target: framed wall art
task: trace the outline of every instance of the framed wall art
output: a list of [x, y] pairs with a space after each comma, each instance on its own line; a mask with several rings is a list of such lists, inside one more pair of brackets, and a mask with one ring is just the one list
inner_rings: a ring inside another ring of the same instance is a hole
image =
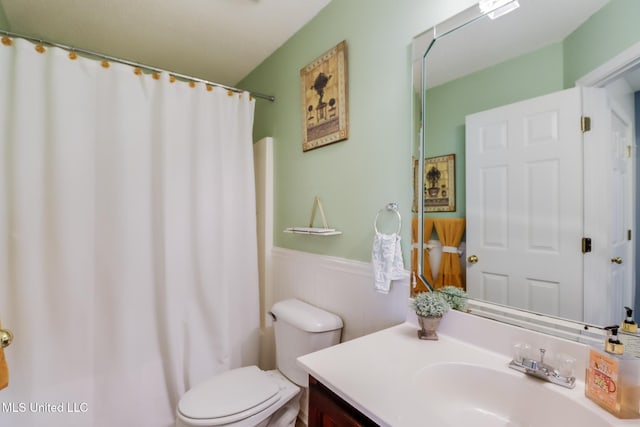
[[349, 130], [348, 115], [347, 62], [346, 41], [342, 41], [336, 46], [322, 55], [300, 70], [303, 114], [303, 151], [307, 151], [347, 139]]
[[424, 172], [424, 212], [452, 212], [456, 211], [455, 196], [455, 153], [443, 156], [435, 157], [425, 159]]

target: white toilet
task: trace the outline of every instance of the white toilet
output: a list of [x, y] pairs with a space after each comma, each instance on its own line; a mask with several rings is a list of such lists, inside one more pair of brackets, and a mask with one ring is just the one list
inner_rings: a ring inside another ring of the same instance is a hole
[[231, 370], [216, 376], [196, 386], [184, 394], [178, 403], [176, 427], [196, 427], [225, 426], [236, 427], [295, 426], [300, 404], [301, 387], [308, 388], [308, 375], [297, 364], [295, 358], [339, 343], [343, 324], [341, 319], [336, 315], [295, 299], [289, 299], [274, 304], [270, 313], [274, 320], [277, 371], [262, 371], [256, 365]]

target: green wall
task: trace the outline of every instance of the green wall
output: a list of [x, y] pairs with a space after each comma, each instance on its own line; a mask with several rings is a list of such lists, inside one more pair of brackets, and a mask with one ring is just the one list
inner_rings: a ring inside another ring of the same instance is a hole
[[[281, 247], [366, 261], [370, 260], [370, 247], [373, 235], [372, 225], [377, 211], [390, 201], [399, 202], [404, 220], [403, 245], [406, 266], [407, 259], [412, 197], [411, 156], [414, 151], [411, 98], [410, 42], [414, 36], [470, 5], [472, 1], [444, 1], [401, 0], [391, 3], [384, 0], [333, 0], [320, 14], [240, 83], [240, 87], [276, 95], [277, 100], [274, 104], [257, 103], [254, 135], [256, 140], [267, 135], [275, 138], [275, 244]], [[640, 26], [633, 21], [640, 15], [640, 0], [614, 0], [564, 41], [429, 91], [428, 105], [439, 105], [427, 111], [427, 131], [437, 143], [430, 146], [428, 157], [456, 153], [457, 212], [436, 214], [440, 216], [464, 216], [464, 115], [573, 86], [575, 80], [640, 38]], [[302, 149], [302, 121], [299, 69], [342, 40], [348, 42], [350, 135], [349, 140], [304, 153]], [[342, 236], [324, 237], [285, 234], [281, 231], [288, 226], [307, 225], [315, 195], [321, 198], [330, 225], [344, 232]], [[495, 81], [500, 82], [500, 90], [490, 89]], [[545, 64], [542, 68], [531, 64], [541, 61]]]
[[[243, 88], [276, 95], [276, 103], [257, 101], [254, 132], [255, 140], [267, 136], [274, 136], [275, 196], [275, 215], [274, 236], [275, 246], [370, 262], [374, 219], [378, 211], [389, 202], [398, 202], [404, 221], [402, 233], [405, 265], [409, 266], [408, 254], [412, 193], [411, 158], [411, 41], [414, 36], [472, 4], [472, 0], [445, 1], [403, 0], [333, 0], [325, 9], [238, 85]], [[348, 48], [348, 70], [350, 135], [348, 140], [302, 153], [302, 112], [299, 70], [342, 40], [346, 40]], [[320, 197], [330, 226], [342, 231], [343, 235], [326, 237], [286, 234], [281, 231], [287, 227], [308, 225], [313, 199], [316, 195]]]
[[[399, 203], [404, 222], [402, 233], [406, 267], [408, 260], [412, 184], [411, 175], [411, 90], [410, 47], [413, 36], [473, 4], [475, 0], [394, 0], [333, 0], [327, 7], [240, 83], [239, 87], [275, 95], [277, 99], [275, 103], [257, 99], [254, 131], [255, 139], [271, 135], [275, 141], [275, 244], [282, 247], [364, 261], [369, 261], [373, 234], [373, 223], [377, 211], [389, 202]], [[346, 40], [348, 47], [348, 67], [350, 135], [348, 140], [307, 152], [302, 152], [301, 100], [299, 70], [342, 40]], [[316, 195], [320, 197], [330, 225], [343, 231], [341, 236], [323, 237], [284, 234], [282, 230], [289, 226], [308, 225], [313, 199]], [[5, 13], [0, 3], [0, 29], [12, 30]]]
[[[403, 217], [403, 248], [407, 267], [412, 196], [411, 157], [412, 153], [411, 62], [410, 44], [414, 36], [472, 4], [474, 0], [333, 0], [327, 7], [240, 83], [239, 87], [275, 95], [277, 99], [275, 103], [260, 100], [256, 102], [254, 134], [256, 140], [265, 136], [273, 136], [275, 141], [275, 245], [282, 247], [369, 262], [375, 215], [387, 202], [398, 201]], [[299, 76], [300, 69], [342, 40], [348, 43], [350, 136], [348, 140], [307, 152], [302, 152], [302, 112]], [[565, 42], [565, 50], [588, 52], [588, 55], [565, 56], [565, 81], [573, 81], [610, 56], [606, 51], [620, 51], [639, 38], [640, 26], [634, 22], [640, 14], [640, 0], [616, 0], [590, 21]], [[308, 224], [313, 198], [317, 194], [321, 199], [330, 225], [343, 231], [343, 235], [327, 237], [282, 234], [284, 227]], [[463, 158], [459, 142], [437, 148], [444, 154], [454, 152], [459, 155], [457, 182], [464, 183]], [[448, 99], [452, 109], [468, 108], [458, 101], [466, 89], [460, 88], [463, 93]], [[604, 31], [601, 25], [610, 18], [621, 24], [611, 31]], [[0, 29], [11, 29], [5, 13], [0, 4]], [[537, 90], [530, 84], [520, 86], [514, 81], [518, 89]], [[463, 193], [459, 191], [458, 207], [464, 208]], [[465, 103], [476, 102], [466, 92]], [[555, 79], [539, 84], [556, 86]], [[509, 96], [513, 94], [510, 89], [504, 93]], [[462, 132], [458, 123], [457, 134]]]

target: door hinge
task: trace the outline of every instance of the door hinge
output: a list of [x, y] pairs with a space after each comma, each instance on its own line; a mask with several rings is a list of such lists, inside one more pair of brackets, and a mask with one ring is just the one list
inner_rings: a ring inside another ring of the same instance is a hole
[[585, 238], [582, 238], [582, 253], [587, 253], [591, 252], [592, 244], [591, 238]]
[[630, 241], [632, 240], [632, 231], [630, 228], [627, 232], [627, 240]]
[[581, 130], [583, 133], [587, 132], [591, 130], [591, 118], [587, 116], [581, 116]]

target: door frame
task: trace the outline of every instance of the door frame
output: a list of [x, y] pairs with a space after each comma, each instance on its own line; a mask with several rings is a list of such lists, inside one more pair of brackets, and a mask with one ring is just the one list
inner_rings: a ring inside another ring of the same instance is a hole
[[640, 42], [634, 44], [598, 67], [576, 80], [576, 86], [587, 87], [602, 87], [616, 79], [640, 63]]
[[[626, 72], [640, 64], [640, 42], [634, 44], [576, 81], [576, 85], [585, 88], [602, 88], [619, 78]], [[608, 283], [608, 269], [603, 267], [603, 263], [589, 263], [585, 258], [584, 271], [585, 291], [584, 295], [585, 313], [593, 312], [594, 307], [602, 308], [602, 304], [608, 296], [603, 294], [606, 290], [597, 291], [603, 283]], [[594, 184], [589, 182], [588, 175], [585, 173], [585, 236], [598, 235], [600, 226], [599, 215], [593, 215], [593, 211], [589, 212], [588, 203], [599, 203], [595, 201], [589, 202], [587, 188], [593, 188]], [[583, 104], [584, 115], [589, 115], [597, 108], [597, 104], [606, 100], [598, 97], [591, 99], [587, 98]], [[635, 281], [638, 275], [637, 271], [632, 271], [632, 281], [635, 285], [634, 301], [636, 310], [640, 305], [640, 285]], [[635, 266], [638, 255], [637, 233], [638, 229], [636, 221], [634, 221], [633, 234], [635, 242], [632, 247], [633, 257], [632, 261]], [[632, 191], [635, 195], [638, 189], [637, 180], [638, 167], [636, 158], [633, 170], [635, 187]], [[585, 164], [589, 164], [589, 156], [597, 156], [598, 154], [589, 152], [589, 143], [585, 143]], [[597, 324], [602, 325], [605, 319], [596, 318], [590, 319], [584, 318], [585, 323]], [[602, 137], [601, 135], [586, 133], [585, 142], [591, 137], [595, 138]], [[637, 201], [633, 214], [634, 220], [638, 216]], [[597, 282], [590, 286], [587, 281]], [[638, 132], [637, 125], [634, 132]]]

